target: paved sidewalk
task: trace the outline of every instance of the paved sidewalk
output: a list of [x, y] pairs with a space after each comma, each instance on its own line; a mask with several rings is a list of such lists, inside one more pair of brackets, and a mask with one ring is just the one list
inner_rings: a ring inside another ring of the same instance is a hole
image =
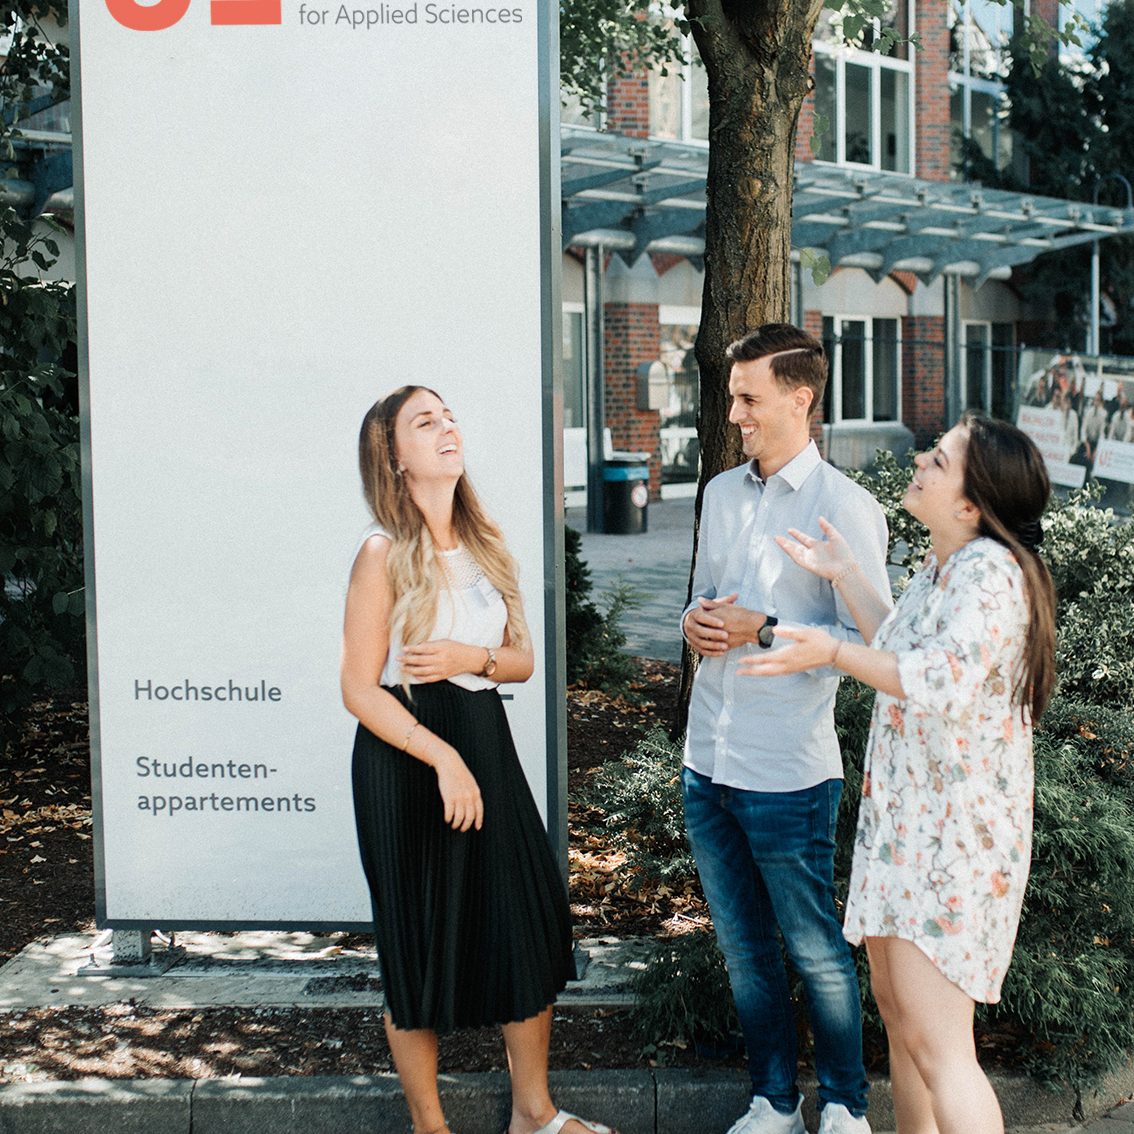
[[632, 535], [610, 535], [586, 532], [585, 509], [567, 509], [565, 522], [582, 535], [581, 559], [590, 567], [595, 595], [601, 600], [602, 592], [623, 581], [635, 589], [642, 604], [622, 620], [627, 639], [627, 653], [679, 663], [681, 659], [680, 614], [686, 603], [693, 550], [694, 501], [693, 497], [649, 503], [647, 516], [648, 532]]
[[[32, 944], [0, 969], [0, 1015], [29, 1007], [94, 1006], [128, 1001], [163, 1008], [201, 1008], [222, 1006], [381, 1007], [382, 999], [373, 950], [344, 948], [338, 935], [252, 932], [231, 935], [194, 933], [178, 934], [175, 953], [157, 959], [174, 962], [161, 976], [116, 976], [99, 940], [72, 934]], [[130, 1134], [160, 1128], [167, 1134], [394, 1134], [408, 1129], [405, 1106], [394, 1075], [250, 1079], [54, 1081], [36, 1078], [34, 1069], [2, 1069], [32, 1080], [0, 1085], [0, 1134], [107, 1134]], [[736, 1070], [698, 1071], [661, 1069], [556, 1072], [553, 1076], [555, 1098], [562, 1107], [615, 1124], [623, 1134], [722, 1134], [747, 1107], [747, 1075]], [[1070, 1122], [1073, 1097], [1044, 1091], [1022, 1077], [1000, 1077], [994, 1080], [1012, 1134], [1134, 1134], [1134, 1108], [1123, 1108], [1080, 1128]], [[649, 946], [647, 941], [597, 937], [582, 941], [589, 962], [558, 1002], [563, 1006], [631, 1004], [629, 983]], [[444, 1075], [443, 1091], [454, 1134], [500, 1134], [508, 1114], [508, 1084], [505, 1074]], [[1088, 1114], [1102, 1114], [1134, 1091], [1134, 1076], [1119, 1076], [1083, 1102]], [[873, 1084], [870, 1117], [877, 1134], [893, 1130], [889, 1083], [880, 1079]], [[804, 1104], [809, 1130], [817, 1127], [813, 1108]], [[814, 1083], [803, 1084], [808, 1100], [814, 1100]]]
[[[54, 1084], [40, 1083], [0, 1088], [0, 1131], [4, 1134], [105, 1134], [109, 1126], [118, 1134], [148, 1134], [158, 1128], [165, 1134], [392, 1134], [410, 1130], [404, 1106], [394, 1075], [343, 1078], [104, 1081], [88, 1080]], [[663, 1070], [651, 1071], [552, 1073], [552, 1094], [563, 1108], [615, 1125], [622, 1134], [721, 1134], [747, 1107], [746, 1091], [738, 1076]], [[442, 1076], [442, 1095], [453, 1134], [500, 1134], [507, 1124], [509, 1108], [507, 1075], [494, 1073]], [[1084, 1127], [1055, 1123], [1008, 1127], [1009, 1134], [1134, 1134], [1134, 1106], [1126, 1106]], [[809, 1130], [816, 1130], [816, 1119], [805, 1110]], [[888, 1134], [875, 1124], [875, 1134]]]

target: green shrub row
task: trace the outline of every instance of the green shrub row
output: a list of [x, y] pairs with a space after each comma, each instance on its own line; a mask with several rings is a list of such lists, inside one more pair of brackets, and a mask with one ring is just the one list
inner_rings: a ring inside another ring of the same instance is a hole
[[613, 696], [629, 696], [632, 692], [632, 684], [639, 675], [639, 667], [635, 659], [625, 652], [626, 637], [622, 629], [622, 618], [640, 603], [637, 594], [629, 584], [620, 583], [604, 592], [602, 609], [592, 598], [593, 584], [590, 570], [580, 556], [581, 535], [568, 525], [565, 529], [565, 591], [566, 677], [568, 684], [577, 684], [585, 688], [601, 689]]
[[[1067, 1083], [1080, 1092], [1129, 1057], [1134, 1049], [1134, 720], [1134, 526], [1093, 505], [1098, 492], [1090, 489], [1053, 502], [1045, 518], [1042, 552], [1051, 569], [1058, 593], [1058, 689], [1035, 734], [1035, 819], [1032, 870], [1014, 956], [999, 1005], [979, 1008], [981, 1025], [1016, 1037], [1020, 1067], [1042, 1081]], [[609, 764], [592, 779], [586, 802], [605, 811], [612, 839], [643, 883], [685, 881], [696, 876], [683, 833], [680, 779], [681, 751], [660, 733], [650, 733], [622, 761]], [[693, 933], [682, 943], [663, 942], [639, 979], [639, 1024], [642, 1036], [654, 1045], [717, 1038], [730, 1009], [722, 962], [710, 933]], [[846, 894], [873, 691], [848, 678], [841, 683], [834, 713], [847, 776], [839, 818], [836, 882], [840, 906]], [[899, 587], [928, 550], [923, 530], [899, 506], [910, 472], [889, 454], [880, 454], [875, 475], [864, 478], [885, 509], [891, 530], [891, 561], [900, 568]], [[865, 978], [862, 987], [865, 1024], [875, 1043], [882, 1043], [880, 1025]], [[861, 976], [866, 977], [863, 950], [856, 950]]]

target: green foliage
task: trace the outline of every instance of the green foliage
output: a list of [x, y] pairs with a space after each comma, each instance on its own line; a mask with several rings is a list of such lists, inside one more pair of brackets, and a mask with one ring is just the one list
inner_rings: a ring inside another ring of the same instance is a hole
[[830, 276], [832, 268], [826, 251], [810, 248], [803, 248], [799, 250], [801, 268], [810, 272], [813, 284], [817, 287], [821, 287]]
[[671, 742], [662, 730], [656, 728], [640, 739], [633, 749], [619, 760], [605, 763], [588, 783], [581, 796], [581, 803], [605, 812], [611, 845], [625, 854], [627, 869], [636, 873], [644, 884], [681, 885], [696, 878], [695, 865], [685, 837], [681, 780], [682, 749]]
[[1106, 707], [1134, 704], [1134, 524], [1119, 522], [1111, 510], [1092, 506], [1098, 489], [1088, 489], [1053, 504], [1045, 518], [1045, 541], [1041, 549], [1055, 581], [1058, 600], [1057, 666], [1059, 691], [1063, 696]]
[[[1016, 1036], [1021, 1067], [1043, 1081], [1070, 1083], [1079, 1092], [1128, 1058], [1134, 1045], [1134, 779], [1134, 722], [1128, 710], [1134, 699], [1134, 523], [1119, 524], [1111, 512], [1093, 506], [1098, 490], [1088, 489], [1053, 502], [1045, 518], [1043, 550], [1059, 595], [1059, 688], [1035, 733], [1035, 817], [1031, 874], [1013, 960], [999, 1005], [979, 1008], [982, 1024]], [[679, 752], [660, 738], [651, 738], [595, 784], [596, 801], [621, 830], [614, 836], [632, 868], [659, 878], [667, 876], [655, 860], [670, 847], [675, 858], [669, 876], [684, 878], [689, 856], [681, 840]], [[730, 996], [712, 965], [686, 961], [668, 941], [661, 944], [638, 983], [640, 997], [649, 997], [648, 1034], [656, 1045], [692, 1037], [710, 1020], [719, 1030]], [[834, 713], [846, 777], [839, 816], [835, 870], [837, 904], [843, 905], [850, 869], [874, 691], [847, 678], [840, 685]], [[871, 475], [857, 477], [877, 495], [891, 525], [891, 561], [909, 571], [924, 557], [925, 531], [899, 507], [909, 480], [908, 464], [881, 452]], [[857, 950], [865, 1024], [871, 1047], [882, 1043], [881, 1026], [869, 989], [864, 950]], [[671, 981], [680, 985], [680, 1000], [667, 1015], [663, 1001]], [[707, 953], [703, 943], [689, 943], [695, 957]]]
[[[0, 680], [0, 713], [9, 714], [31, 700], [40, 689], [68, 687], [77, 681], [82, 667], [84, 623], [79, 441], [75, 375], [61, 360], [75, 336], [76, 318], [73, 284], [41, 279], [60, 253], [50, 218], [26, 219], [7, 207], [0, 209], [0, 567], [0, 655], [5, 661]], [[10, 4], [0, 9], [0, 31], [12, 35], [8, 56], [0, 72], [0, 158], [15, 155], [16, 121], [29, 102], [53, 83], [55, 98], [66, 96], [66, 51], [50, 45], [34, 22], [44, 6]]]
[[0, 654], [5, 660], [5, 676], [0, 682], [0, 713], [27, 703], [39, 689], [74, 685], [80, 671], [84, 628], [84, 603], [82, 577], [81, 480], [74, 374], [60, 365], [60, 356], [75, 334], [74, 285], [40, 280], [18, 266], [30, 259], [40, 267], [54, 257], [55, 245], [48, 237], [40, 238], [9, 209], [0, 212], [0, 231], [10, 239], [9, 254], [0, 260], [0, 448], [0, 579]]
[[707, 930], [695, 930], [659, 944], [644, 970], [635, 976], [632, 987], [636, 998], [635, 1032], [655, 1049], [663, 1046], [682, 1046], [693, 1042], [710, 1043], [727, 1041], [740, 1029], [728, 984], [727, 970], [713, 933]]
[[636, 661], [624, 651], [626, 639], [621, 626], [623, 616], [636, 608], [639, 602], [637, 594], [629, 584], [619, 583], [605, 592], [605, 608], [600, 610], [591, 597], [593, 586], [590, 571], [580, 556], [581, 538], [578, 532], [568, 526], [565, 530], [565, 582], [567, 683], [602, 690], [613, 696], [632, 696], [632, 684], [640, 672]]
[[1059, 698], [1052, 702], [1036, 735], [1035, 823], [1031, 878], [1025, 898], [1024, 913], [1000, 1005], [980, 1010], [995, 1026], [1006, 1024], [1025, 1038], [1019, 1052], [1024, 1068], [1044, 1081], [1067, 1081], [1080, 1090], [1129, 1057], [1134, 1019], [1134, 833], [1129, 819], [1134, 803], [1134, 728], [1127, 713]]
[[[15, 155], [14, 139], [20, 136], [15, 124], [35, 100], [46, 97], [53, 102], [69, 97], [69, 54], [66, 46], [53, 43], [42, 31], [40, 20], [50, 14], [65, 22], [68, 6], [44, 4], [31, 0], [8, 0], [0, 9], [0, 37], [11, 37], [6, 56], [0, 68], [0, 159], [12, 160]], [[52, 94], [44, 96], [44, 89], [49, 89]]]
[[664, 21], [649, 18], [650, 5], [629, 0], [560, 0], [560, 82], [562, 95], [577, 98], [585, 113], [592, 114], [604, 108], [607, 79], [616, 74], [629, 74], [658, 67], [665, 73], [668, 65], [680, 65], [685, 57], [681, 36], [689, 32], [686, 20]]
[[874, 466], [868, 471], [844, 470], [849, 477], [872, 493], [878, 501], [884, 513], [889, 532], [888, 562], [904, 569], [895, 586], [900, 590], [920, 565], [931, 548], [926, 528], [903, 507], [902, 501], [913, 472], [913, 456], [912, 451], [900, 459], [888, 451], [876, 450]]

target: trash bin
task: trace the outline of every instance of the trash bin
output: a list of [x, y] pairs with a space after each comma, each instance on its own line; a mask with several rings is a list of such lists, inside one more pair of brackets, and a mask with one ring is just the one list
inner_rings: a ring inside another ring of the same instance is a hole
[[603, 531], [607, 534], [631, 534], [644, 533], [647, 529], [647, 510], [649, 490], [648, 453], [614, 452], [605, 461], [603, 471]]

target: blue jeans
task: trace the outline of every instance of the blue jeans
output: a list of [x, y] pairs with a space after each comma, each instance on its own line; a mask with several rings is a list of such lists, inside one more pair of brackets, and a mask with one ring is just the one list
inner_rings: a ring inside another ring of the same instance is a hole
[[729, 976], [746, 1044], [753, 1094], [765, 1097], [778, 1112], [791, 1113], [797, 1105], [797, 1037], [783, 955], [776, 932], [779, 927], [787, 953], [806, 990], [813, 1035], [820, 1104], [841, 1103], [856, 1117], [865, 1114], [868, 1089], [862, 1059], [862, 1030], [858, 983], [850, 948], [843, 937], [833, 901], [834, 838], [842, 781], [833, 779], [801, 791], [778, 793], [748, 791], [719, 785], [686, 767], [683, 776], [686, 827]]

